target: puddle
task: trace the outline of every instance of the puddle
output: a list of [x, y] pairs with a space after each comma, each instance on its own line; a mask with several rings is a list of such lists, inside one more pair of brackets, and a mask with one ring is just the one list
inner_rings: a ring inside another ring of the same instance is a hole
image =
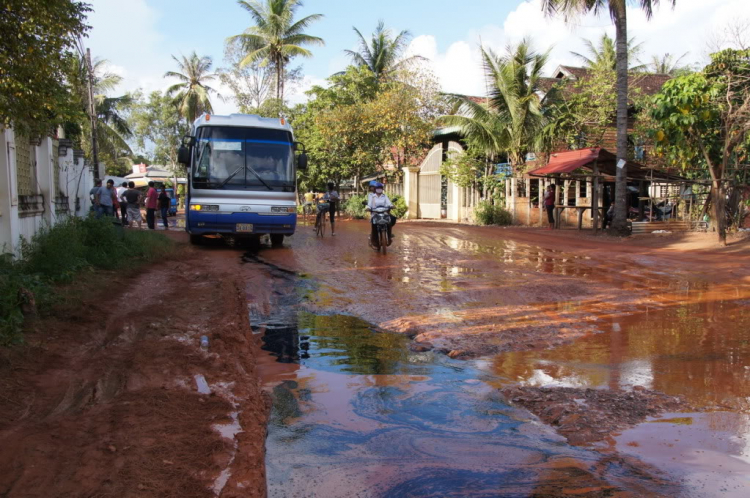
[[479, 379], [486, 376], [472, 363], [452, 360], [444, 356], [409, 352], [406, 337], [375, 330], [370, 324], [354, 317], [338, 315], [317, 315], [301, 311], [293, 324], [265, 329], [263, 340], [268, 355], [258, 361], [259, 374], [274, 400], [269, 427], [266, 462], [269, 496], [343, 497], [362, 496], [521, 496], [575, 493], [592, 496], [628, 491], [637, 494], [663, 493], [675, 490], [663, 481], [621, 459], [612, 460], [594, 451], [568, 446], [563, 439], [522, 411], [506, 405], [495, 389]]
[[692, 406], [712, 413], [688, 414], [668, 414], [625, 431], [617, 440], [618, 451], [630, 454], [673, 474], [698, 496], [748, 496], [750, 488], [750, 315], [742, 302], [709, 301], [682, 305], [623, 318], [604, 327], [604, 333], [581, 338], [575, 342], [552, 350], [507, 353], [482, 362], [480, 367], [496, 379], [488, 382], [498, 386], [510, 383], [529, 385], [619, 389], [629, 389], [638, 385], [670, 395], [682, 395]]

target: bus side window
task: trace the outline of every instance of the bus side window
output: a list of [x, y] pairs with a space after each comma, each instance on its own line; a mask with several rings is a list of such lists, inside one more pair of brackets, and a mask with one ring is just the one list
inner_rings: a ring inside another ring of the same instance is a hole
[[209, 143], [206, 140], [203, 147], [199, 148], [198, 157], [201, 157], [201, 161], [196, 170], [195, 176], [201, 178], [208, 178], [208, 170], [210, 162], [210, 156], [211, 152]]

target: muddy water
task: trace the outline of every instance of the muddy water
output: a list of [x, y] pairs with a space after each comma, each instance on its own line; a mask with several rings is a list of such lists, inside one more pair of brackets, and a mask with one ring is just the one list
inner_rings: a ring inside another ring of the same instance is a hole
[[[341, 315], [311, 314], [284, 300], [282, 316], [255, 316], [258, 333], [265, 333], [267, 355], [260, 368], [275, 401], [268, 442], [268, 483], [271, 496], [558, 496], [575, 493], [598, 496], [622, 492], [626, 495], [745, 496], [747, 465], [750, 329], [745, 310], [750, 294], [748, 271], [736, 262], [622, 252], [562, 245], [552, 248], [497, 236], [499, 232], [447, 226], [398, 225], [397, 240], [386, 258], [367, 250], [363, 227], [343, 224], [337, 238], [315, 239], [302, 231], [285, 249], [262, 254], [265, 259], [310, 277], [287, 282], [277, 293], [303, 299], [306, 309], [324, 313], [339, 312], [360, 316], [382, 327], [425, 336], [440, 349], [466, 348], [487, 358], [457, 362], [439, 354], [409, 352], [407, 337], [383, 332], [362, 321]], [[613, 447], [602, 451], [571, 447], [527, 413], [509, 406], [496, 396], [497, 388], [514, 383], [626, 388], [638, 385], [686, 397], [695, 407], [723, 412], [671, 415], [668, 422], [649, 422], [624, 433]], [[567, 344], [546, 351], [508, 352], [513, 349], [555, 347], [571, 331]]]
[[696, 408], [709, 413], [668, 414], [626, 431], [616, 438], [617, 450], [658, 466], [685, 483], [695, 496], [750, 496], [750, 316], [744, 301], [713, 301], [686, 304], [620, 318], [602, 325], [603, 333], [582, 338], [573, 343], [552, 350], [532, 352], [511, 352], [483, 361], [480, 368], [497, 378], [491, 383], [502, 386], [512, 382], [527, 385], [629, 389], [637, 385], [674, 395], [681, 395]]
[[409, 351], [409, 337], [376, 329], [367, 322], [353, 316], [316, 314], [305, 311], [301, 304], [315, 287], [315, 282], [270, 268], [275, 280], [274, 301], [268, 309], [250, 308], [254, 332], [261, 336], [266, 355], [259, 359], [258, 372], [274, 400], [266, 443], [268, 495], [281, 497], [482, 496], [563, 496], [569, 494], [600, 496], [623, 492], [631, 496], [675, 494], [678, 488], [657, 471], [635, 460], [567, 445], [564, 440], [524, 411], [506, 405], [490, 381], [495, 378], [479, 369], [477, 363], [454, 360], [438, 353]]
[[484, 376], [472, 363], [455, 361], [441, 355], [409, 352], [404, 336], [374, 330], [369, 324], [353, 317], [337, 315], [322, 316], [301, 312], [296, 323], [264, 330], [264, 348], [270, 355], [260, 363], [260, 372], [274, 400], [267, 442], [267, 467], [269, 496], [331, 497], [372, 496], [515, 496], [580, 494], [594, 496], [627, 490], [635, 495], [674, 492], [673, 488], [626, 460], [567, 445], [551, 431], [530, 419], [528, 414], [506, 405], [489, 383], [477, 379]]

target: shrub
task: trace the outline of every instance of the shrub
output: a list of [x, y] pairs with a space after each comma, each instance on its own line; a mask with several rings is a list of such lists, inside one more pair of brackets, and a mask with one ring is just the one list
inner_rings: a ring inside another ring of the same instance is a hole
[[481, 201], [475, 209], [475, 218], [478, 224], [483, 225], [497, 225], [506, 226], [512, 224], [512, 217], [510, 212], [498, 205], [493, 205], [486, 201]]
[[391, 199], [392, 203], [394, 204], [394, 208], [392, 209], [391, 213], [398, 218], [402, 218], [406, 213], [408, 208], [406, 204], [405, 200], [402, 196], [398, 195], [394, 195]]
[[366, 210], [366, 206], [367, 196], [362, 194], [358, 195], [353, 195], [344, 203], [343, 208], [344, 212], [349, 216], [355, 219], [364, 219], [367, 215]]
[[85, 219], [70, 218], [52, 227], [40, 230], [30, 241], [21, 241], [21, 258], [14, 262], [7, 254], [0, 263], [0, 345], [20, 341], [25, 308], [42, 310], [50, 305], [54, 297], [53, 284], [70, 281], [83, 272], [99, 269], [113, 269], [128, 266], [132, 267], [168, 254], [173, 250], [174, 243], [162, 234], [137, 230], [124, 230], [114, 225], [111, 219], [97, 219], [90, 217]]

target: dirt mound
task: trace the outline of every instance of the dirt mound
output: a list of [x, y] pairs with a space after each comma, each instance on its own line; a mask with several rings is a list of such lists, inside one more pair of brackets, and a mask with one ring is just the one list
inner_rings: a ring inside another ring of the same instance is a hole
[[[30, 323], [25, 346], [0, 353], [0, 496], [15, 497], [81, 496], [208, 497], [219, 491], [222, 496], [265, 496], [264, 442], [269, 401], [261, 392], [255, 373], [255, 343], [248, 321], [244, 284], [237, 276], [237, 260], [218, 261], [203, 253], [187, 251], [180, 261], [168, 261], [145, 268], [132, 275], [102, 272], [67, 290], [69, 298], [55, 316]], [[215, 426], [232, 426], [234, 413], [242, 432], [224, 438]], [[212, 391], [210, 395], [197, 392], [195, 375], [204, 375]], [[209, 336], [209, 351], [199, 349], [200, 336]]]
[[643, 422], [647, 417], [666, 412], [684, 411], [691, 409], [682, 399], [654, 391], [647, 390], [641, 386], [637, 386], [631, 391], [620, 391], [559, 387], [513, 386], [501, 390], [506, 399], [514, 404], [522, 406], [536, 415], [544, 422], [551, 425], [572, 444], [579, 445], [603, 440], [613, 433]]

